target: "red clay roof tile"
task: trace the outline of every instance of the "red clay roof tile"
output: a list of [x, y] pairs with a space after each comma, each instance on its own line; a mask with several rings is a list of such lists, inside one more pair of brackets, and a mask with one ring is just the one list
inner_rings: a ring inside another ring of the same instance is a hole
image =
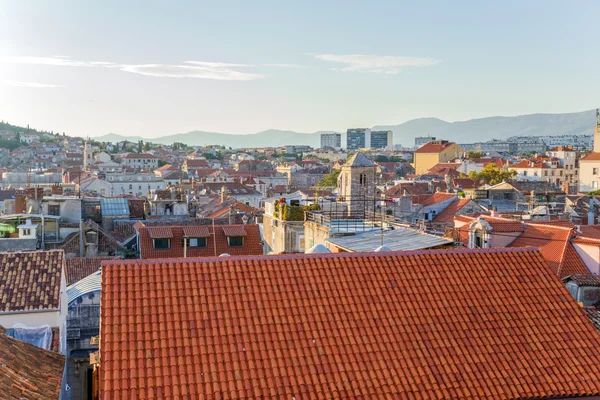
[[501, 249], [484, 251], [464, 250], [366, 254], [330, 254], [107, 262], [103, 263], [100, 382], [102, 399], [143, 398], [282, 397], [310, 398], [342, 397], [439, 399], [444, 398], [486, 399], [536, 398], [596, 395], [600, 392], [600, 335], [558, 278], [554, 277], [538, 251]]
[[146, 229], [148, 229], [149, 237], [153, 239], [170, 238], [174, 237], [172, 231], [170, 227], [164, 227], [160, 226], [162, 227], [150, 227]]
[[25, 342], [10, 337], [0, 332], [0, 396], [4, 399], [20, 399], [43, 400], [59, 399], [63, 373], [65, 366], [65, 357], [57, 352], [45, 350]]
[[247, 235], [246, 230], [245, 230], [243, 225], [226, 225], [222, 227], [225, 236], [230, 237], [234, 237], [245, 236]]
[[0, 313], [6, 312], [55, 309], [59, 309], [61, 280], [64, 268], [64, 252], [60, 250], [53, 250], [49, 251], [18, 252], [10, 253], [0, 253]]
[[185, 237], [206, 237], [210, 236], [210, 232], [207, 226], [184, 226], [183, 228], [183, 232]]

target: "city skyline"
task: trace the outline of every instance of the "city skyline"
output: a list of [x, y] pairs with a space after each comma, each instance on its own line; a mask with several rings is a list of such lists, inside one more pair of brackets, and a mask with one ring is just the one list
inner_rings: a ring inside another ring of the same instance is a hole
[[579, 2], [576, 7], [558, 2], [514, 3], [514, 7], [486, 5], [470, 2], [424, 6], [398, 2], [346, 3], [343, 9], [331, 3], [308, 3], [293, 5], [265, 2], [250, 5], [240, 2], [230, 6], [184, 3], [162, 7], [158, 2], [82, 4], [67, 1], [53, 2], [2, 1], [0, 16], [5, 21], [0, 28], [0, 118], [12, 123], [92, 137], [110, 133], [156, 137], [195, 130], [242, 134], [278, 129], [309, 133], [321, 130], [344, 131], [349, 127], [397, 124], [416, 118], [435, 117], [451, 122], [491, 116], [575, 112], [595, 108], [594, 94], [600, 87], [593, 70], [599, 58], [585, 42], [600, 33], [585, 17], [600, 12], [600, 6], [591, 2]]

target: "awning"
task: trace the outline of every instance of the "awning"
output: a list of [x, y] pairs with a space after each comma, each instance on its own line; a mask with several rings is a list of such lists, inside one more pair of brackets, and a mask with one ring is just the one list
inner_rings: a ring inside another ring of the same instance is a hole
[[209, 228], [206, 226], [184, 226], [183, 229], [184, 237], [190, 237], [195, 238], [206, 237], [210, 236]]
[[222, 228], [226, 237], [233, 237], [246, 236], [247, 234], [243, 226], [237, 225], [226, 225], [222, 227]]
[[171, 238], [173, 237], [172, 229], [169, 227], [149, 227], [148, 230], [150, 238], [154, 239]]

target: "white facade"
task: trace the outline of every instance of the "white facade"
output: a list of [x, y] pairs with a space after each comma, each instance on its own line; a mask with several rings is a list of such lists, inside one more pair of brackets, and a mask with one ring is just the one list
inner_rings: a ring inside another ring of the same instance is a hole
[[144, 154], [137, 155], [135, 154], [129, 154], [124, 160], [125, 165], [131, 167], [138, 169], [154, 169], [158, 168], [158, 158], [150, 155]]
[[153, 173], [145, 173], [143, 174], [116, 174], [107, 176], [107, 180], [112, 186], [112, 195], [117, 196], [124, 194], [129, 194], [138, 196], [147, 195], [152, 190], [162, 190], [166, 188], [165, 180], [156, 177]]

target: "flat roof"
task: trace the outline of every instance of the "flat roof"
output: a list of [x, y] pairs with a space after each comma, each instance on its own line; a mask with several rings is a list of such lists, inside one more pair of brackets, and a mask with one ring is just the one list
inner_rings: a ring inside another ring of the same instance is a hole
[[[397, 228], [393, 230], [383, 231], [383, 245], [394, 251], [421, 250], [443, 245], [452, 244], [452, 240], [422, 232], [417, 230], [406, 228]], [[350, 236], [328, 238], [327, 242], [348, 251], [359, 252], [369, 252], [373, 251], [382, 245], [381, 230], [374, 230]]]

